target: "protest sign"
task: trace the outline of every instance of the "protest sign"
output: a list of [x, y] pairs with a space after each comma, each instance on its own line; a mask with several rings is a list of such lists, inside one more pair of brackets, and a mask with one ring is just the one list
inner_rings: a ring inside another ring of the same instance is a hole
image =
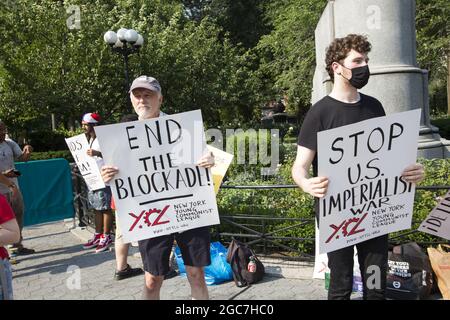
[[320, 254], [319, 251], [319, 243], [320, 235], [319, 237], [320, 232], [317, 225], [317, 220], [315, 223], [315, 259], [313, 273], [313, 278], [316, 279], [325, 279], [325, 274], [328, 270], [329, 273], [328, 264], [328, 259], [327, 254]]
[[326, 196], [320, 199], [319, 225], [320, 229], [320, 253], [329, 252], [389, 233], [410, 228], [414, 201], [415, 185], [402, 180], [401, 174], [406, 167], [416, 162], [420, 117], [421, 109], [409, 111], [371, 119], [325, 131], [318, 132], [318, 176], [328, 177], [329, 183]]
[[88, 156], [86, 152], [90, 148], [85, 134], [82, 134], [65, 139], [66, 143], [67, 144], [83, 178], [88, 186], [92, 190], [98, 190], [106, 187], [103, 181], [95, 158]]
[[445, 239], [450, 240], [450, 190], [442, 199], [438, 204], [430, 213], [426, 219], [422, 222], [418, 230], [432, 235], [438, 236]]
[[110, 183], [116, 206], [118, 222], [123, 232], [126, 242], [136, 241], [210, 225], [219, 224], [219, 219], [212, 177], [210, 169], [199, 167], [194, 164], [207, 152], [204, 135], [202, 118], [200, 110], [188, 112], [151, 119], [96, 127], [96, 132], [102, 151], [105, 164], [115, 166], [120, 170]]
[[211, 170], [213, 177], [213, 179], [215, 194], [217, 194], [227, 170], [231, 163], [234, 155], [223, 151], [219, 149], [208, 145], [207, 149], [213, 153], [215, 161], [215, 163]]

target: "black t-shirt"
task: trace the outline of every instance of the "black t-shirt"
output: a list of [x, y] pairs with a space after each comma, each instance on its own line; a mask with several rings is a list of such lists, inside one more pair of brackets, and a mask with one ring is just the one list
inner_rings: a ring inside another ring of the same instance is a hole
[[[327, 95], [311, 107], [304, 120], [297, 141], [298, 145], [305, 147], [316, 152], [315, 156], [312, 163], [313, 167], [313, 175], [317, 176], [317, 134], [318, 132], [343, 126], [381, 116], [385, 116], [385, 112], [381, 103], [376, 99], [370, 96], [360, 93], [360, 100], [355, 103], [344, 103]], [[318, 203], [316, 200], [316, 214], [318, 211]]]
[[[366, 95], [360, 93], [360, 100], [355, 103], [344, 103], [327, 95], [311, 107], [306, 116], [302, 125], [297, 141], [298, 145], [305, 147], [311, 150], [317, 151], [317, 133], [321, 131], [327, 130], [347, 125], [377, 117], [385, 116], [385, 112], [380, 102], [376, 99], [370, 96]], [[314, 176], [317, 176], [317, 152], [313, 161], [313, 170]]]

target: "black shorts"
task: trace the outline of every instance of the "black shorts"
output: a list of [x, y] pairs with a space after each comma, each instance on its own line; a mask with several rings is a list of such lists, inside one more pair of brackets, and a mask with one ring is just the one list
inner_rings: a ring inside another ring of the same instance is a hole
[[170, 255], [173, 245], [174, 240], [176, 240], [181, 252], [184, 263], [188, 266], [201, 267], [207, 266], [211, 264], [210, 251], [210, 238], [209, 227], [203, 227], [185, 231], [181, 233], [177, 233], [161, 236], [154, 238], [138, 241], [139, 249], [143, 263], [144, 270], [155, 276], [163, 276], [169, 272], [169, 265]]

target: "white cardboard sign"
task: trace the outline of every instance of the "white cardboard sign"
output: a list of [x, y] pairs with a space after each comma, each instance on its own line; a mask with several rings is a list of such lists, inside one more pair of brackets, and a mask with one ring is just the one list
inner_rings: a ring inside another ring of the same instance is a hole
[[81, 175], [82, 175], [86, 183], [91, 190], [96, 190], [101, 189], [106, 187], [101, 176], [96, 160], [92, 157], [88, 156], [86, 152], [90, 148], [85, 134], [82, 134], [65, 139], [65, 140], [78, 167]]
[[412, 219], [415, 185], [406, 182], [401, 179], [401, 174], [406, 167], [416, 162], [420, 117], [421, 109], [413, 110], [367, 120], [318, 133], [318, 175], [328, 177], [329, 183], [326, 196], [320, 199], [320, 215], [319, 219], [320, 235], [319, 252], [325, 253], [356, 244], [363, 241], [393, 232], [410, 228]]
[[118, 221], [126, 241], [131, 242], [220, 223], [218, 213], [211, 170], [194, 165], [207, 151], [204, 135], [202, 118], [200, 110], [188, 112], [151, 119], [96, 127], [96, 131], [105, 164], [119, 167], [119, 172], [110, 183], [115, 202]]
[[418, 230], [432, 235], [438, 236], [445, 239], [450, 240], [450, 190], [441, 200], [435, 208], [431, 211], [427, 217], [421, 224]]

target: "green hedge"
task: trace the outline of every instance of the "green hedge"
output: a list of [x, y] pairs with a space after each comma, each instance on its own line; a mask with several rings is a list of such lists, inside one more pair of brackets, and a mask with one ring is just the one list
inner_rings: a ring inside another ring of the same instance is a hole
[[[263, 215], [271, 217], [281, 217], [314, 219], [313, 198], [298, 189], [291, 189], [248, 190], [244, 189], [221, 189], [217, 198], [220, 215]], [[244, 175], [238, 175], [236, 179], [231, 176], [226, 184], [236, 185], [294, 184], [291, 175], [291, 169], [295, 154], [293, 150], [296, 146], [289, 146], [286, 153], [286, 161], [279, 169], [278, 174], [269, 181], [251, 178], [246, 180]], [[450, 159], [436, 159], [432, 160], [418, 159], [426, 168], [426, 179], [419, 185], [423, 186], [450, 185]], [[418, 225], [428, 214], [437, 203], [437, 197], [445, 194], [447, 190], [431, 191], [416, 190], [416, 194], [413, 218], [413, 229], [417, 229]], [[304, 226], [276, 233], [277, 236], [289, 237], [314, 238], [314, 222]], [[314, 241], [292, 241], [285, 244], [309, 254], [314, 254]], [[424, 233], [419, 232], [406, 236], [401, 242], [410, 241], [423, 242], [443, 240]], [[282, 222], [278, 223], [267, 223], [266, 231], [291, 226], [296, 222]], [[246, 232], [227, 223], [223, 224], [219, 227], [221, 232]], [[392, 238], [400, 233], [392, 233]]]
[[47, 130], [48, 131], [40, 130], [42, 131], [32, 132], [28, 134], [28, 141], [33, 147], [36, 152], [47, 152], [47, 150], [62, 150], [68, 147], [65, 142], [65, 137], [63, 133], [55, 131]]
[[70, 162], [74, 162], [74, 160], [69, 150], [60, 150], [58, 151], [37, 152], [35, 152], [31, 153], [30, 161], [31, 160], [44, 160], [56, 158], [63, 158], [69, 161]]

